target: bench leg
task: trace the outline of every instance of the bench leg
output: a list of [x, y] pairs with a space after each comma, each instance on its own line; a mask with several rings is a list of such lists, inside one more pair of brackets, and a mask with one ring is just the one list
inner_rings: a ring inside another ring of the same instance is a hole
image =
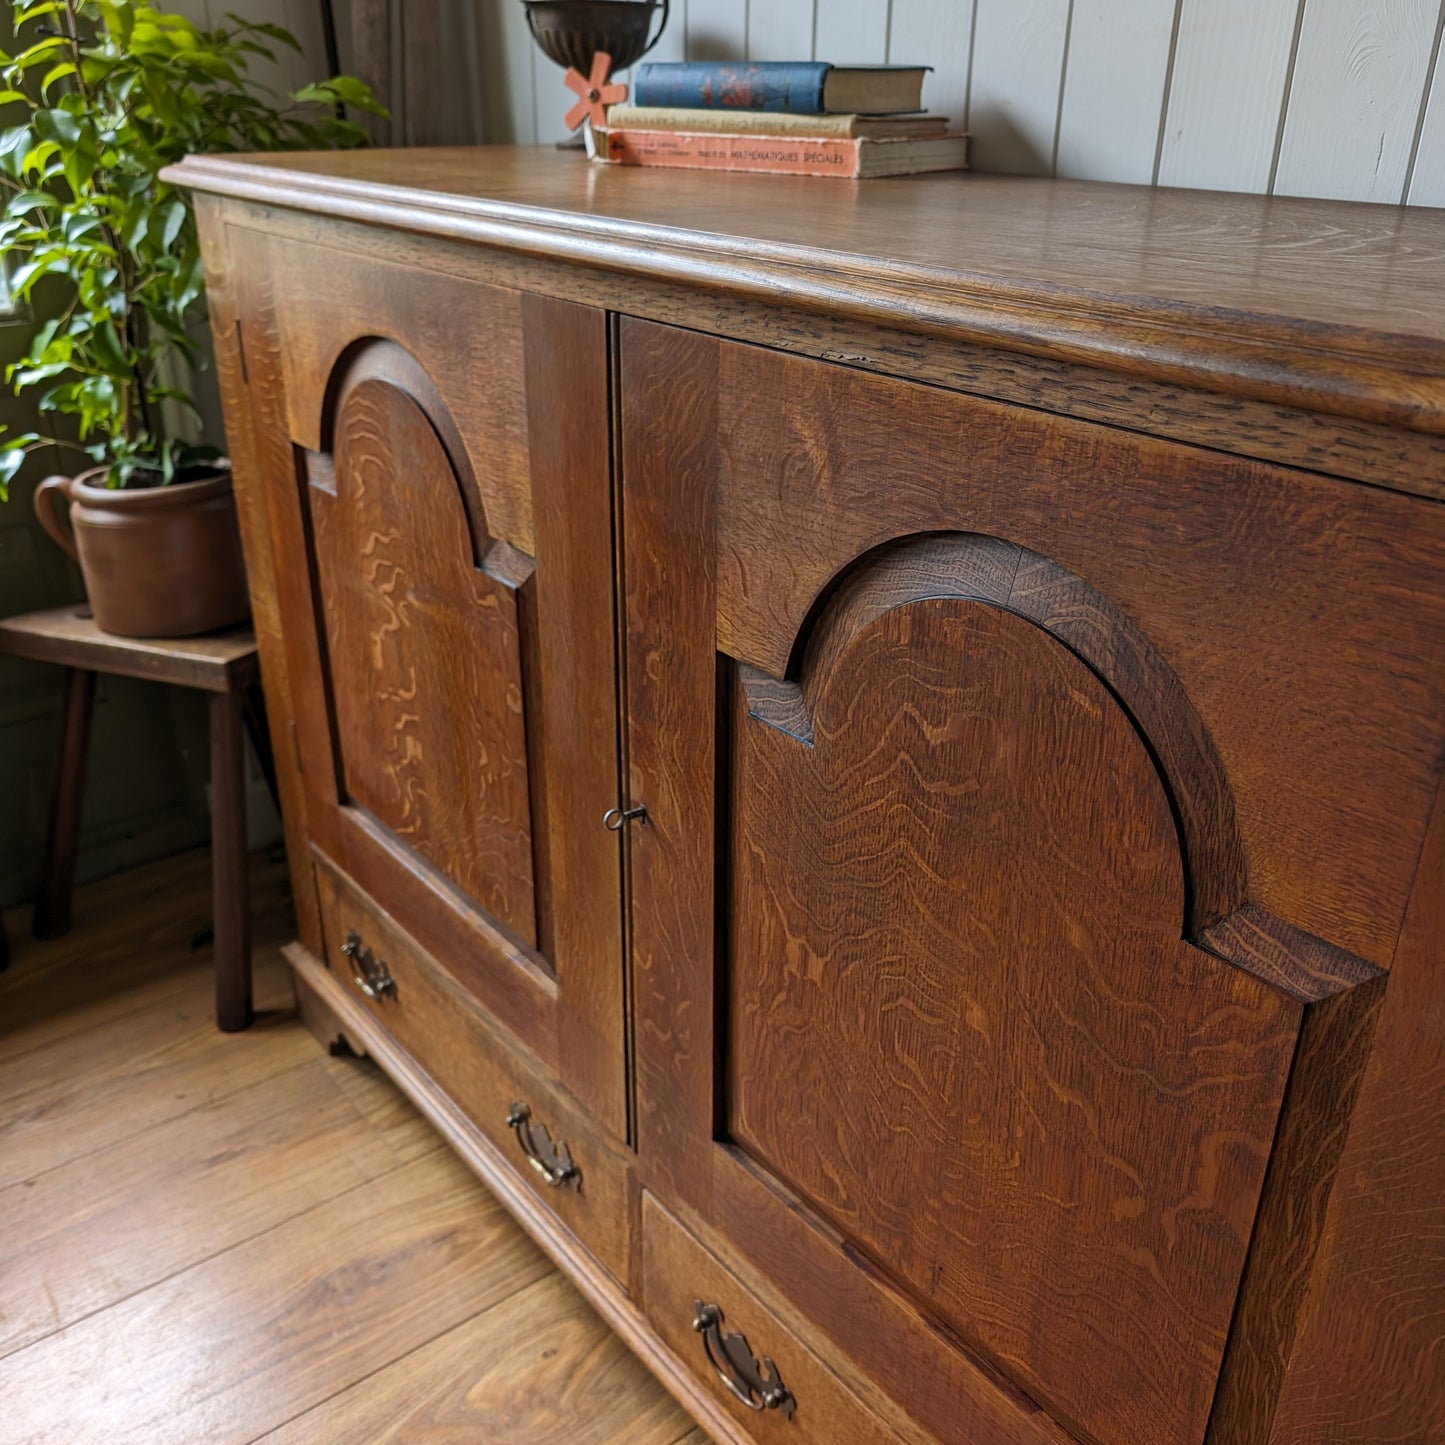
[[40, 889], [33, 915], [33, 934], [39, 940], [55, 939], [71, 929], [71, 908], [96, 674], [83, 668], [68, 671], [59, 775], [55, 791], [43, 861]]
[[211, 797], [217, 1025], [224, 1032], [245, 1030], [253, 1019], [250, 923], [247, 882], [243, 704], [239, 691], [210, 694]]

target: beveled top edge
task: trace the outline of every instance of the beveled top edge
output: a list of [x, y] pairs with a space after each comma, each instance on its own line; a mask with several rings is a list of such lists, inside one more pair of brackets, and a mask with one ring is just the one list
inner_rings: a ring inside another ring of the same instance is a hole
[[599, 167], [542, 147], [476, 147], [427, 150], [191, 157], [164, 173], [172, 183], [223, 196], [477, 244], [964, 340], [1435, 433], [1445, 433], [1445, 211], [1172, 191], [1104, 183], [959, 175], [858, 183], [759, 176]]

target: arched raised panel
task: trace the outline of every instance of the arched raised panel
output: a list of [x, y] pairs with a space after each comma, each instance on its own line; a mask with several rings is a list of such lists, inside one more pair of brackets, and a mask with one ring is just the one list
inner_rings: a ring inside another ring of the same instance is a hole
[[1103, 1442], [1202, 1438], [1302, 1017], [1298, 1001], [1184, 940], [1186, 865], [1169, 790], [1131, 715], [1091, 666], [1040, 623], [1004, 605], [1035, 559], [990, 539], [941, 538], [905, 543], [859, 565], [810, 628], [797, 685], [739, 670], [731, 722], [726, 1117], [729, 1137], [925, 1306], [1059, 1415]]
[[488, 535], [479, 497], [444, 407], [425, 374], [399, 347], [375, 341], [348, 355], [336, 381], [328, 428], [329, 453], [310, 457], [308, 490], [318, 592], [325, 637], [340, 803], [367, 813], [392, 841], [440, 876], [525, 946], [536, 947], [537, 930], [518, 586], [531, 572], [529, 560]]

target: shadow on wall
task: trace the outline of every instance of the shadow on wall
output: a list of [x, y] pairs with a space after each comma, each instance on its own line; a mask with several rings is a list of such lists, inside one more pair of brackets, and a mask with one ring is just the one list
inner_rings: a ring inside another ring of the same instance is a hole
[[1051, 175], [1055, 171], [1052, 138], [1045, 143], [1040, 137], [1026, 133], [1007, 111], [992, 107], [984, 107], [969, 116], [969, 163], [972, 170], [1027, 175]]
[[687, 38], [687, 52], [689, 60], [704, 61], [740, 61], [746, 58], [733, 39], [716, 35], [704, 30], [694, 34], [690, 32]]

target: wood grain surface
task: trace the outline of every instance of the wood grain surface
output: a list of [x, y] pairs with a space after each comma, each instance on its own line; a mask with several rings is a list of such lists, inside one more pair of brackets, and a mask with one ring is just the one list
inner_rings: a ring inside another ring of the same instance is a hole
[[[240, 276], [228, 345], [251, 450], [237, 473], [262, 561], [258, 638], [294, 689], [280, 734], [325, 915], [289, 953], [318, 1026], [367, 1050], [706, 1427], [726, 1440], [788, 1438], [789, 1421], [734, 1409], [672, 1297], [692, 1273], [739, 1290], [738, 1319], [811, 1387], [798, 1439], [933, 1439], [948, 1445], [1252, 1445], [1429, 1437], [1436, 1363], [1432, 1169], [1415, 1079], [1432, 1080], [1439, 793], [1445, 744], [1444, 229], [1424, 212], [958, 176], [880, 187], [777, 187], [756, 177], [620, 176], [537, 151], [189, 161], [175, 174], [228, 197], [220, 277]], [[345, 1434], [383, 1397], [418, 1431], [441, 1431], [468, 1403], [548, 1429], [499, 1379], [473, 1391], [458, 1370], [465, 1339], [520, 1363], [531, 1345], [448, 1312], [454, 1277], [431, 1276], [442, 1334], [398, 1336], [450, 1382], [429, 1396], [392, 1370], [361, 1388], [346, 1351], [309, 1375], [285, 1414]], [[1060, 42], [1083, 66], [1054, 115], [1134, 104], [1097, 83], [1121, 27], [1167, 111], [1169, 16], [1144, 3], [1070, 9]], [[516, 1097], [574, 1154], [582, 1187], [551, 1191], [527, 1166], [502, 1109]], [[432, 1165], [394, 1117], [346, 1095], [398, 1164], [379, 1178], [398, 1191]], [[393, 972], [394, 993], [363, 998], [338, 950], [351, 931]], [[1119, 165], [1159, 164], [1166, 137], [1118, 134]], [[517, 783], [503, 809], [471, 764]], [[612, 806], [640, 810], [620, 839], [601, 825]], [[506, 610], [499, 646], [473, 614]], [[739, 21], [730, 0], [689, 20]]]
[[531, 824], [516, 583], [492, 574], [486, 565], [491, 539], [485, 517], [468, 518], [461, 484], [435, 426], [388, 347], [375, 347], [354, 359], [336, 402], [333, 464], [322, 481], [314, 469], [308, 491], [344, 803], [359, 806], [528, 946], [536, 943]]
[[[248, 401], [289, 444], [257, 453], [243, 487], [264, 497], [287, 677], [325, 679], [285, 740], [305, 796], [306, 832], [553, 1069], [564, 1073], [618, 1137], [627, 1133], [618, 843], [599, 823], [618, 795], [614, 624], [610, 599], [611, 487], [604, 320], [597, 311], [450, 278], [410, 264], [392, 264], [374, 275], [335, 266], [328, 252], [235, 229], [228, 235], [255, 330], [279, 349], [250, 348]], [[319, 928], [304, 941], [323, 956]]]
[[[444, 239], [232, 201], [236, 224], [304, 245], [295, 264], [314, 271], [383, 263], [393, 287], [407, 285], [406, 274], [421, 268], [496, 288], [507, 287], [770, 346], [842, 364], [1105, 422], [1116, 427], [1196, 442], [1220, 450], [1275, 460], [1429, 496], [1445, 497], [1445, 482], [1436, 474], [1445, 458], [1445, 439], [1426, 433], [1155, 381], [1106, 369], [1000, 349], [987, 344], [817, 313], [774, 298], [762, 301], [701, 291], [644, 274], [611, 272], [564, 261], [448, 242]], [[489, 345], [505, 344], [505, 335], [492, 334]]]
[[788, 672], [817, 600], [867, 552], [913, 534], [960, 531], [1012, 541], [1076, 576], [1135, 627], [1165, 667], [1124, 692], [1150, 740], [1194, 714], [1222, 764], [1240, 832], [1251, 900], [1302, 930], [1377, 967], [1388, 967], [1434, 794], [1445, 736], [1445, 599], [1435, 582], [1445, 568], [1445, 512], [1430, 504], [1227, 457], [743, 346], [678, 339], [674, 367], [717, 368], [717, 639], [719, 651], [778, 677]]
[[802, 673], [816, 737], [811, 747], [735, 712], [730, 775], [728, 1133], [861, 1249], [1088, 1438], [1120, 1445], [1141, 1439], [1198, 1440], [1203, 1433], [1294, 1046], [1300, 1010], [1288, 999], [1180, 941], [1184, 877], [1175, 825], [1157, 773], [1129, 719], [1084, 665], [1034, 625], [974, 602], [924, 601], [895, 574], [892, 607], [860, 610], [867, 572], [856, 575], [825, 614]]
[[[1238, 1351], [1218, 1420], [1264, 1422], [1308, 1308], [1302, 1285], [1325, 1250], [1323, 1208], [1345, 1168], [1344, 1140], [1438, 783], [1440, 627], [1437, 511], [1376, 493], [1342, 526], [1352, 489], [1187, 448], [1144, 443], [1011, 411], [992, 440], [985, 406], [627, 319], [620, 336], [631, 795], [650, 811], [632, 842], [640, 1140], [650, 1170], [794, 1302], [816, 1346], [825, 1338], [944, 1440], [1047, 1438], [1039, 1407], [1084, 1439], [1203, 1439], [1227, 1337]], [[1408, 787], [1411, 841], [1383, 848], [1386, 813], [1340, 848], [1371, 799]], [[1084, 1161], [1094, 1146], [1141, 1187], [1138, 1213], [1090, 1194], [1110, 1173]], [[1106, 1261], [1062, 1241], [1085, 1217], [1090, 1242], [1159, 1229]], [[1372, 782], [1332, 771], [1334, 753], [1370, 738]], [[1116, 888], [1164, 862], [1151, 902]], [[1362, 616], [1393, 621], [1370, 643], [1347, 641]], [[1133, 1269], [1144, 1296], [1090, 1307], [1093, 1292], [1129, 1291]], [[968, 1214], [970, 1180], [1004, 1194]], [[1405, 731], [1419, 746], [1411, 782], [1402, 768]], [[972, 1134], [996, 1155], [970, 1173]], [[970, 1271], [997, 1248], [994, 1284]], [[1149, 937], [1133, 964], [1112, 951]]]
[[[403, 1047], [509, 1160], [519, 1182], [566, 1225], [619, 1280], [627, 1273], [629, 1203], [625, 1152], [609, 1141], [576, 1099], [546, 1077], [546, 1070], [511, 1039], [503, 1038], [465, 983], [435, 964], [397, 923], [379, 910], [356, 884], [319, 856], [316, 865], [327, 950], [323, 956], [339, 983], [361, 1003], [352, 969], [338, 950], [353, 933], [385, 968], [395, 987], [386, 997], [364, 1002], [369, 1014]], [[577, 1188], [554, 1190], [531, 1168], [507, 1122], [513, 1101], [527, 1103], [536, 1125], [567, 1146], [581, 1173]]]
[[[42, 946], [18, 936], [13, 967], [0, 982], [0, 1059], [12, 1088], [35, 1100], [47, 1089], [65, 1112], [63, 1064], [110, 1070], [110, 1086], [90, 1090], [94, 1129], [69, 1131], [66, 1146], [0, 1191], [7, 1228], [0, 1242], [0, 1363], [6, 1440], [237, 1445], [256, 1440], [474, 1440], [523, 1445], [552, 1434], [597, 1445], [708, 1445], [707, 1440], [445, 1148], [442, 1140], [370, 1061], [321, 1056], [290, 1011], [290, 987], [274, 945], [293, 928], [281, 865], [254, 858], [259, 1025], [241, 1037], [217, 1035], [208, 1013], [210, 958], [189, 941], [209, 910], [208, 857], [202, 851], [80, 889], [73, 934]], [[124, 1053], [180, 1052], [176, 1022], [188, 1026], [198, 1054], [162, 1119], [133, 1088]], [[238, 1056], [269, 1031], [303, 1046], [295, 1063], [255, 1078], [238, 1069]]]
[[643, 168], [588, 168], [568, 157], [524, 147], [189, 159], [169, 173], [175, 182], [210, 192], [583, 264], [829, 312], [1143, 375], [1440, 433], [1445, 430], [1445, 230], [1429, 210], [1162, 191], [1092, 183], [956, 175], [861, 187], [802, 182], [781, 207], [771, 178], [742, 174], [665, 176]]
[[[626, 647], [630, 797], [647, 803], [648, 826], [633, 837], [633, 965], [638, 1071], [638, 1144], [654, 1189], [689, 1203], [791, 1298], [801, 1318], [827, 1322], [826, 1329], [809, 1329], [810, 1341], [867, 1393], [903, 1395], [905, 1408], [945, 1441], [985, 1439], [1004, 1445], [1060, 1445], [1069, 1438], [1037, 1404], [955, 1336], [886, 1286], [837, 1232], [820, 1227], [794, 1199], [783, 1204], [777, 1181], [760, 1179], [712, 1142], [725, 1133], [726, 1105], [719, 1088], [726, 1064], [716, 960], [724, 956], [716, 931], [727, 878], [714, 871], [714, 841], [727, 837], [728, 775], [717, 750], [729, 716], [719, 712], [719, 641], [716, 540], [723, 451], [714, 445], [722, 392], [716, 347], [684, 333], [626, 320], [620, 326]], [[676, 575], [686, 575], [687, 587], [669, 585]]]
[[[708, 1389], [718, 1393], [729, 1413], [760, 1445], [796, 1441], [801, 1445], [925, 1445], [916, 1429], [905, 1435], [869, 1412], [834, 1375], [650, 1194], [643, 1195], [641, 1217], [643, 1270], [640, 1285], [644, 1308], [662, 1337]], [[695, 1303], [713, 1304], [723, 1311], [723, 1333], [742, 1335], [757, 1361], [768, 1360], [795, 1402], [792, 1411], [750, 1409], [718, 1387], [714, 1367], [694, 1326]]]
[[209, 311], [238, 515], [252, 601], [252, 621], [267, 704], [267, 714], [300, 937], [320, 946], [319, 915], [305, 855], [308, 804], [297, 745], [298, 693], [304, 674], [295, 673], [281, 621], [285, 599], [278, 581], [276, 541], [260, 476], [295, 471], [290, 445], [278, 420], [284, 413], [285, 395], [279, 390], [277, 320], [263, 274], [246, 265], [247, 256], [222, 220], [220, 204], [210, 197], [196, 198], [197, 231], [203, 237]]
[[463, 1440], [532, 1442], [561, 1437], [578, 1445], [689, 1445], [693, 1433], [678, 1437], [685, 1418], [675, 1403], [649, 1380], [642, 1365], [610, 1329], [578, 1300], [573, 1288], [556, 1273], [537, 1281], [265, 1437], [269, 1445], [384, 1445], [454, 1445]]
[[0, 652], [69, 666], [223, 692], [256, 678], [256, 638], [249, 624], [211, 635], [180, 639], [124, 638], [101, 632], [86, 607], [73, 605], [0, 619]]
[[1340, 1178], [1324, 1219], [1320, 1255], [1269, 1440], [1274, 1445], [1311, 1445], [1320, 1440], [1396, 1445], [1445, 1437], [1445, 1300], [1439, 1284], [1445, 1276], [1445, 1117], [1445, 1019], [1442, 1015], [1442, 939], [1445, 935], [1445, 795], [1441, 789], [1376, 1030], [1376, 1046], [1367, 1065], [1340, 1164]]

